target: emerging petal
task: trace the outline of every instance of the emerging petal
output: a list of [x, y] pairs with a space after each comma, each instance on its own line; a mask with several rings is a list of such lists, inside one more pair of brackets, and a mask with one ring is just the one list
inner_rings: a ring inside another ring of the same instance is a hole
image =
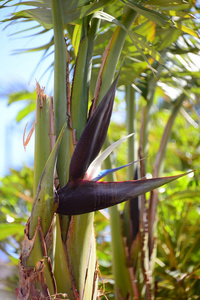
[[[133, 136], [134, 133], [132, 133], [122, 138], [114, 143], [113, 143], [100, 154], [90, 165], [86, 173], [87, 177], [86, 175], [85, 179], [91, 180], [98, 176], [98, 175], [100, 172], [101, 165], [103, 162], [110, 154], [115, 148], [127, 139], [132, 136]], [[106, 176], [105, 174], [103, 177]], [[99, 177], [98, 181], [100, 179]]]
[[136, 163], [140, 160], [136, 161], [135, 161], [122, 166], [116, 168], [103, 170], [99, 172], [98, 176], [93, 179], [93, 181], [98, 181], [106, 176], [111, 173], [113, 173], [119, 170], [134, 164], [135, 163]]

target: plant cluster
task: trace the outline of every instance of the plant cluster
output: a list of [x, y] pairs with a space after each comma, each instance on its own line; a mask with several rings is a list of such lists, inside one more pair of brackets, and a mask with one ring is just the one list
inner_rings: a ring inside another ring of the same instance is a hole
[[[135, 1], [39, 0], [13, 3], [19, 9], [3, 22], [25, 21], [31, 24], [29, 30], [35, 30], [35, 21], [41, 30], [40, 35], [52, 30], [52, 38], [49, 43], [33, 50], [44, 50], [44, 59], [53, 49], [54, 59], [52, 66], [54, 70], [54, 95], [50, 99], [37, 83], [36, 91], [37, 97], [36, 102], [28, 92], [30, 104], [24, 115], [35, 109], [35, 151], [33, 181], [29, 169], [25, 168], [19, 173], [14, 171], [4, 179], [1, 188], [1, 249], [13, 260], [7, 248], [10, 244], [18, 251], [22, 247], [19, 263], [19, 286], [16, 290], [18, 299], [49, 299], [53, 298], [86, 299], [106, 298], [125, 299], [198, 299], [199, 289], [199, 237], [198, 229], [199, 215], [197, 206], [199, 191], [198, 172], [192, 177], [187, 176], [162, 188], [159, 193], [155, 189], [182, 176], [178, 170], [187, 172], [198, 167], [200, 146], [199, 141], [199, 86], [200, 82], [199, 69], [194, 62], [199, 52], [198, 27], [198, 3], [191, 0], [162, 1], [154, 0]], [[10, 103], [21, 99], [22, 93], [10, 96]], [[32, 207], [22, 243], [22, 229]], [[116, 158], [111, 159], [109, 154], [119, 145]], [[3, 1], [1, 8], [12, 5], [11, 1]], [[124, 117], [117, 120], [123, 106], [125, 108]], [[113, 120], [109, 126], [114, 103]], [[164, 172], [171, 176], [160, 177]], [[151, 174], [152, 179], [146, 179], [147, 174]], [[99, 172], [102, 164], [105, 170]], [[12, 191], [8, 190], [9, 185], [13, 186]], [[117, 98], [114, 93], [118, 87]], [[106, 176], [106, 182], [100, 180]]]

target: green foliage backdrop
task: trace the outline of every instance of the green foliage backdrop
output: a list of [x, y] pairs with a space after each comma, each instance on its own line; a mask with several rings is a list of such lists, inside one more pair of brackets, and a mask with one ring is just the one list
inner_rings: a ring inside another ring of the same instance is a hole
[[[33, 50], [44, 50], [44, 56], [55, 49], [55, 61], [49, 68], [55, 67], [54, 102], [55, 108], [55, 129], [57, 137], [65, 120], [66, 101], [59, 107], [60, 99], [72, 101], [72, 122], [79, 138], [87, 121], [87, 115], [91, 102], [99, 102], [112, 82], [116, 71], [121, 69], [113, 113], [106, 143], [112, 143], [134, 131], [134, 138], [130, 138], [113, 151], [110, 161], [105, 161], [104, 168], [109, 169], [111, 165], [117, 167], [145, 157], [139, 164], [122, 169], [115, 174], [116, 181], [132, 180], [137, 168], [139, 178], [145, 176], [178, 175], [181, 171], [196, 170], [182, 178], [144, 196], [134, 202], [129, 201], [111, 209], [94, 213], [94, 223], [99, 279], [98, 294], [101, 299], [179, 299], [199, 299], [200, 291], [200, 254], [199, 211], [200, 187], [199, 181], [200, 149], [200, 75], [199, 54], [199, 7], [197, 1], [144, 1], [69, 1], [62, 0], [58, 6], [52, 1], [32, 1], [17, 4], [18, 9], [4, 22], [21, 21], [36, 21], [43, 33], [54, 28], [54, 35], [48, 44]], [[50, 145], [44, 141], [43, 134], [49, 129], [38, 125], [37, 139], [44, 142], [45, 158], [35, 156], [35, 171], [25, 166], [21, 171], [10, 170], [10, 174], [2, 178], [0, 188], [0, 248], [15, 268], [12, 277], [5, 279], [4, 289], [11, 293], [18, 286], [19, 279], [17, 273], [18, 258], [21, 252], [25, 225], [30, 215], [38, 182], [50, 151]], [[65, 237], [71, 220], [64, 216], [56, 221], [57, 230], [62, 227], [61, 237], [56, 240], [64, 257], [65, 241], [70, 251], [74, 249], [74, 256], [68, 256], [76, 279], [81, 286], [81, 272], [84, 279], [84, 262], [77, 254], [82, 247], [82, 235], [87, 241], [88, 228], [92, 230], [93, 214], [75, 218], [72, 237], [79, 233], [76, 224], [82, 224], [80, 239], [74, 247], [73, 239], [67, 244]], [[68, 179], [66, 173], [68, 169], [73, 146], [69, 127], [63, 138], [58, 158], [57, 170], [61, 186], [65, 185]], [[24, 91], [9, 95], [9, 104], [14, 105], [14, 101], [27, 100], [27, 107], [17, 115], [17, 120], [20, 121], [31, 112], [35, 110], [36, 102], [41, 100], [38, 91], [31, 93]], [[68, 270], [61, 275], [61, 265], [57, 264], [54, 271], [59, 291], [65, 296], [63, 289]], [[12, 1], [1, 1], [3, 7], [12, 4]], [[51, 100], [47, 97], [44, 105], [51, 106]], [[140, 203], [140, 215], [137, 207], [133, 207], [133, 203]], [[21, 8], [21, 4], [27, 4], [27, 9]], [[32, 212], [33, 224], [37, 223]], [[60, 263], [57, 252], [56, 262]], [[63, 10], [57, 10], [60, 4]], [[68, 85], [66, 94], [66, 76]], [[35, 229], [32, 224], [32, 236]], [[133, 230], [137, 233], [133, 239]], [[107, 181], [114, 180], [108, 176]], [[134, 223], [138, 216], [139, 222]], [[65, 49], [63, 31], [66, 44]]]

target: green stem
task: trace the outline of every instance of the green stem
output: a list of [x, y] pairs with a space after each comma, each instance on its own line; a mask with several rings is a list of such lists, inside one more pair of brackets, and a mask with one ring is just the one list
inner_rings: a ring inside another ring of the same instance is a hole
[[[112, 254], [113, 268], [115, 283], [116, 299], [120, 298], [119, 297], [118, 291], [120, 292], [122, 297], [125, 298], [129, 295], [133, 296], [133, 291], [131, 283], [130, 275], [128, 270], [127, 265], [125, 250], [123, 240], [122, 225], [119, 211], [117, 205], [109, 209], [110, 216], [111, 234], [112, 238], [111, 242], [112, 246]], [[118, 61], [124, 44], [127, 33], [121, 27], [117, 27], [107, 48], [105, 52], [106, 58], [105, 56], [101, 67], [97, 82], [95, 93], [95, 97], [98, 103], [101, 100], [112, 83]], [[127, 9], [122, 22], [125, 27], [129, 29], [137, 15], [137, 13], [130, 9]], [[105, 165], [106, 169], [111, 169], [111, 162], [109, 156], [105, 161]], [[113, 175], [107, 176], [108, 180], [113, 181]], [[103, 146], [106, 147], [106, 142]]]
[[144, 122], [143, 126], [143, 130], [142, 137], [143, 135], [142, 153], [144, 157], [146, 157], [148, 153], [148, 139], [150, 124], [151, 110], [153, 103], [156, 86], [156, 80], [153, 76], [151, 80], [149, 80], [148, 87], [147, 103], [145, 109], [144, 107], [143, 116], [143, 122]]
[[97, 35], [101, 20], [97, 19], [92, 19], [91, 21], [91, 25], [88, 31], [88, 48], [86, 61], [86, 65], [85, 72], [87, 76], [86, 86], [85, 93], [85, 98], [88, 99], [89, 99], [89, 90], [91, 78], [92, 68], [92, 62], [94, 47], [97, 36]]
[[[54, 112], [55, 128], [56, 136], [57, 138], [63, 125], [67, 120], [67, 113], [66, 76], [66, 48], [63, 31], [62, 5], [62, 0], [51, 0], [52, 16], [53, 21], [54, 37], [54, 44], [55, 48], [54, 55], [55, 56], [54, 63]], [[57, 162], [57, 169], [59, 180], [60, 186], [63, 187], [67, 183], [69, 175], [68, 173], [69, 167], [70, 162], [73, 149], [72, 142], [72, 136], [70, 128], [67, 128], [63, 136], [59, 150]], [[68, 216], [62, 216], [62, 231], [65, 233], [68, 227], [69, 221]]]
[[71, 100], [72, 122], [73, 129], [76, 129], [76, 136], [78, 141], [84, 128], [87, 122], [88, 103], [89, 97], [89, 91], [91, 75], [92, 67], [92, 60], [94, 45], [96, 39], [96, 35], [99, 27], [99, 20], [95, 19], [91, 20], [91, 27], [89, 27], [90, 17], [85, 17], [82, 22], [82, 37], [80, 42], [79, 49], [77, 57], [73, 81]]
[[61, 0], [51, 0], [52, 14], [54, 34], [55, 55], [54, 64], [54, 112], [56, 128], [56, 136], [58, 136], [62, 127], [66, 121], [66, 115], [67, 111], [66, 102], [66, 49], [63, 32], [63, 23], [62, 19]]
[[[57, 138], [63, 126], [66, 122], [67, 118], [67, 112], [66, 89], [66, 48], [63, 31], [62, 3], [62, 0], [51, 0], [52, 15], [54, 34], [55, 57], [54, 62], [54, 108], [55, 130], [56, 136]], [[68, 177], [68, 172], [69, 162], [66, 155], [68, 146], [67, 139], [68, 141], [67, 135], [68, 129], [63, 136], [59, 151], [57, 165], [57, 170], [61, 187], [65, 185], [67, 181]]]
[[[113, 80], [116, 68], [125, 40], [127, 33], [127, 32], [120, 27], [117, 27], [111, 39], [108, 48], [105, 50], [109, 52], [108, 53], [106, 58], [101, 67], [98, 80], [95, 93], [98, 100], [97, 102], [99, 102], [103, 97], [110, 86]], [[137, 15], [137, 13], [130, 9], [126, 9], [126, 12], [123, 19], [122, 24], [128, 29], [129, 29]]]
[[[165, 153], [166, 155], [167, 146], [169, 139], [170, 139], [172, 127], [174, 123], [176, 117], [182, 105], [182, 104], [186, 97], [185, 94], [182, 94], [176, 99], [174, 107], [166, 125], [160, 144], [160, 147], [157, 153], [155, 164], [154, 166], [153, 177], [157, 177], [161, 175], [164, 167]], [[152, 191], [150, 195], [149, 206], [149, 213], [148, 217], [149, 227], [149, 254], [152, 272], [154, 271], [154, 257], [156, 254], [156, 246], [155, 242], [156, 228], [156, 220], [157, 210], [158, 198], [158, 194], [156, 191]], [[152, 284], [154, 284], [153, 281]]]
[[54, 241], [55, 245], [54, 244], [55, 249], [54, 251], [55, 255], [54, 264], [54, 275], [56, 279], [58, 293], [67, 293], [67, 294], [70, 299], [74, 299], [73, 295], [71, 279], [70, 272], [66, 255], [66, 248], [65, 250], [66, 245], [64, 244], [62, 239], [61, 236], [61, 232], [59, 216], [57, 213], [56, 218], [56, 236]]
[[76, 131], [76, 136], [78, 141], [79, 139], [81, 134], [86, 124], [87, 120], [87, 110], [88, 100], [84, 98], [83, 91], [84, 87], [86, 83], [86, 79], [85, 72], [87, 52], [88, 43], [88, 39], [87, 35], [86, 35], [82, 37], [82, 38], [79, 45], [78, 55], [77, 56], [73, 80], [71, 99], [71, 106], [72, 122], [72, 126]]
[[[76, 287], [79, 292], [79, 297], [82, 299], [94, 299], [97, 292], [96, 275], [96, 249], [93, 225], [94, 213], [78, 216], [74, 216], [70, 224], [70, 234], [67, 239], [67, 253], [70, 265], [74, 267], [72, 273]], [[82, 37], [79, 48], [79, 52], [77, 57], [75, 74], [73, 82], [72, 99], [72, 126], [76, 129], [77, 140], [79, 138], [87, 122], [88, 101], [89, 95], [89, 89], [91, 76], [93, 51], [99, 24], [99, 20], [92, 20], [90, 29], [89, 26], [89, 22], [88, 18], [84, 18], [83, 21]]]
[[[151, 113], [151, 109], [153, 104], [154, 97], [157, 85], [157, 81], [159, 77], [161, 71], [163, 67], [163, 66], [158, 63], [159, 62], [154, 62], [155, 66], [152, 66], [157, 69], [156, 78], [154, 74], [151, 74], [151, 78], [148, 80], [147, 93], [147, 98], [146, 96], [147, 103], [145, 109], [144, 107], [143, 115], [143, 119], [142, 130], [141, 134], [142, 144], [140, 144], [141, 149], [143, 157], [146, 157], [148, 154], [148, 140], [150, 124]], [[163, 51], [162, 54], [164, 58], [166, 51]], [[146, 174], [142, 174], [143, 177]], [[145, 167], [145, 162], [144, 165]]]
[[49, 121], [50, 123], [49, 116], [50, 118], [49, 111], [49, 100], [46, 96], [38, 95], [37, 96], [36, 114], [35, 135], [35, 142], [34, 163], [34, 179], [33, 196], [35, 196], [40, 178], [42, 174], [45, 164], [50, 154], [50, 149], [49, 128]]
[[[126, 86], [126, 101], [127, 109], [126, 107], [127, 117], [127, 134], [135, 133], [134, 134], [134, 136], [129, 138], [128, 141], [128, 162], [131, 162], [137, 160], [137, 156], [136, 137], [136, 105], [135, 92], [131, 85], [127, 85], [129, 86]], [[134, 174], [134, 169], [135, 169], [134, 165], [128, 167], [128, 176], [127, 180], [133, 180]]]
[[[128, 294], [132, 300], [133, 295], [133, 291], [132, 287], [131, 280], [127, 264], [125, 249], [123, 237], [121, 217], [117, 206], [112, 206], [114, 207], [109, 208], [110, 219], [111, 233], [112, 257], [113, 271], [115, 283], [115, 299], [121, 299], [119, 295], [121, 295], [123, 299], [127, 299]], [[112, 168], [110, 157], [109, 156], [104, 162], [104, 166], [107, 170]], [[114, 177], [112, 173], [106, 176], [106, 181], [114, 181]], [[108, 146], [108, 139], [103, 146]]]
[[[49, 135], [50, 131], [49, 127], [50, 121], [50, 110], [49, 112], [50, 105], [49, 100], [45, 94], [44, 94], [39, 85], [37, 85], [37, 96], [35, 129], [35, 142], [34, 165], [34, 178], [33, 191], [34, 201], [33, 208], [36, 204], [37, 199], [35, 197], [38, 186], [43, 170], [51, 151], [50, 146], [50, 140]], [[32, 239], [35, 232], [36, 227], [38, 223], [38, 217], [35, 217], [33, 209], [32, 208], [31, 218], [30, 216], [29, 235], [30, 239]], [[39, 210], [39, 215], [42, 219], [42, 206], [40, 206]]]
[[[61, 218], [62, 236], [63, 241], [67, 245], [66, 252], [68, 263], [70, 267], [70, 276], [73, 277], [74, 283], [73, 283], [78, 291], [81, 299], [92, 299], [92, 293], [96, 294], [97, 285], [95, 283], [96, 261], [95, 239], [94, 238], [93, 223], [94, 213], [78, 216], [73, 216], [69, 224], [64, 216]], [[74, 75], [72, 92], [71, 97], [72, 121], [73, 128], [76, 129], [77, 138], [78, 140], [86, 124], [87, 120], [88, 100], [91, 71], [92, 58], [94, 45], [99, 22], [93, 21], [88, 33], [88, 21], [86, 17], [83, 21], [82, 39], [80, 43], [78, 56], [76, 62], [76, 67]], [[59, 290], [62, 291], [66, 285], [66, 290], [69, 289], [68, 285], [70, 281], [66, 282], [66, 277], [59, 278], [59, 269], [55, 269], [55, 275], [58, 281], [60, 279]], [[60, 261], [55, 261], [55, 267], [60, 265]], [[56, 248], [57, 248], [56, 252], [59, 251], [57, 243]], [[68, 223], [70, 227], [68, 228]]]
[[[136, 132], [136, 105], [135, 92], [131, 85], [127, 85], [125, 88], [126, 102], [126, 118], [127, 134], [135, 133], [136, 134], [128, 139], [128, 162], [137, 161]], [[123, 212], [124, 230], [124, 234], [127, 239], [127, 244], [130, 248], [138, 229], [138, 199], [131, 199], [125, 203]], [[127, 168], [127, 180], [133, 180], [136, 168], [136, 165], [132, 165]], [[135, 214], [136, 215], [132, 215], [132, 206]]]
[[164, 167], [164, 162], [167, 146], [169, 139], [170, 139], [172, 127], [174, 123], [176, 117], [182, 105], [182, 104], [186, 97], [185, 94], [181, 94], [176, 100], [170, 117], [165, 128], [160, 145], [160, 147], [156, 157], [155, 165], [154, 170], [154, 177], [156, 177], [161, 175]]
[[[54, 115], [55, 129], [56, 137], [58, 137], [62, 127], [67, 121], [67, 92], [68, 94], [66, 83], [66, 70], [67, 66], [66, 59], [66, 48], [63, 31], [64, 29], [63, 25], [62, 4], [62, 0], [51, 0], [51, 5], [52, 15], [54, 34], [54, 44], [55, 48], [54, 55]], [[61, 244], [61, 236], [57, 235], [65, 235], [68, 228], [69, 222], [69, 218], [70, 217], [66, 216], [61, 217], [62, 221], [62, 233], [57, 221], [56, 226], [56, 233], [57, 237], [54, 251], [55, 253], [55, 257], [54, 268], [56, 281], [58, 281], [58, 291], [64, 292], [66, 291], [70, 291], [69, 295], [71, 295], [71, 286], [70, 277], [66, 261], [66, 257], [62, 257], [59, 255], [57, 255], [61, 250], [59, 246], [59, 241]], [[67, 183], [69, 175], [69, 166], [73, 149], [72, 136], [71, 130], [68, 126], [63, 136], [61, 144], [59, 150], [57, 162], [57, 171], [59, 179], [60, 186], [63, 187]], [[60, 266], [64, 267], [63, 275], [60, 279], [60, 274], [58, 270]], [[62, 254], [64, 255], [63, 246], [62, 247]]]

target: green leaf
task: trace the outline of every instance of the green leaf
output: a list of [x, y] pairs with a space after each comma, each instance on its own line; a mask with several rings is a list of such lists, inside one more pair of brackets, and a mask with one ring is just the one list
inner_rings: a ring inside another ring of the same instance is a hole
[[175, 7], [183, 6], [186, 7], [184, 6], [188, 7], [188, 4], [183, 4], [183, 0], [161, 0], [163, 1], [157, 0], [149, 0], [148, 3], [150, 5], [156, 5], [166, 7], [170, 7], [168, 6]]
[[39, 47], [27, 49], [23, 50], [24, 49], [18, 49], [16, 52], [16, 54], [21, 53], [19, 54], [30, 52], [42, 51], [43, 50], [48, 51], [53, 44], [54, 46], [54, 40], [55, 39], [51, 38], [50, 42]]
[[31, 92], [30, 92], [26, 90], [22, 90], [22, 91], [12, 93], [9, 95], [8, 102], [9, 105], [14, 102], [24, 100], [35, 101], [36, 97], [37, 97], [36, 92], [37, 91]]
[[[75, 0], [69, 8], [69, 2], [66, 0], [62, 2], [62, 8], [64, 25], [75, 22], [80, 19], [93, 13], [98, 10], [100, 10], [109, 4], [115, 1], [113, 0], [101, 0], [97, 2], [91, 3], [85, 3], [89, 1], [81, 1], [81, 3]], [[48, 1], [43, 4], [39, 2], [32, 1], [31, 6], [35, 6], [36, 8], [23, 10], [17, 13], [13, 13], [13, 17], [4, 20], [4, 22], [15, 20], [23, 18], [27, 19], [30, 21], [36, 21], [40, 23], [44, 28], [48, 29], [52, 29], [53, 24], [50, 1]], [[29, 5], [29, 2], [24, 3]], [[23, 2], [20, 4], [24, 4]]]
[[119, 26], [126, 31], [129, 35], [132, 41], [137, 49], [143, 57], [148, 63], [150, 65], [146, 57], [139, 47], [140, 47], [144, 50], [155, 59], [161, 63], [165, 63], [164, 62], [161, 57], [161, 56], [154, 48], [150, 46], [144, 41], [144, 37], [135, 33], [135, 32], [128, 30], [122, 23], [112, 16], [104, 12], [100, 11], [95, 13], [94, 12], [93, 18], [99, 18], [115, 24]]
[[155, 11], [152, 10], [135, 3], [133, 3], [130, 1], [124, 2], [126, 1], [121, 1], [124, 3], [126, 3], [126, 5], [137, 12], [142, 15], [149, 20], [156, 23], [157, 24], [162, 27], [166, 27], [168, 25], [169, 27], [168, 22], [169, 18], [168, 18], [164, 15], [159, 12]]
[[72, 44], [74, 49], [75, 55], [76, 57], [78, 54], [79, 45], [80, 41], [81, 33], [81, 28], [80, 24], [76, 24], [74, 28], [72, 39]]
[[3, 223], [0, 223], [0, 241], [1, 241], [12, 236], [12, 235], [16, 235], [20, 234], [23, 235], [24, 227], [22, 224], [12, 223], [8, 224], [7, 222], [7, 224]]
[[87, 84], [85, 76], [85, 68], [87, 52], [88, 42], [88, 38], [89, 37], [85, 36], [81, 39], [81, 41], [79, 45], [79, 49], [74, 72], [72, 88], [71, 93], [71, 107], [72, 121], [72, 125], [73, 129], [76, 129], [76, 132], [77, 140], [79, 140], [81, 134], [87, 122], [87, 113], [88, 99], [83, 99], [84, 101], [82, 101], [83, 86]]
[[18, 114], [17, 113], [16, 121], [19, 122], [28, 115], [32, 112], [35, 111], [36, 103], [34, 102], [32, 102], [26, 106], [25, 107], [24, 109], [20, 110]]
[[197, 31], [194, 31], [194, 30], [187, 27], [178, 22], [175, 22], [175, 27], [183, 31], [184, 32], [189, 34], [199, 39], [199, 35]]

